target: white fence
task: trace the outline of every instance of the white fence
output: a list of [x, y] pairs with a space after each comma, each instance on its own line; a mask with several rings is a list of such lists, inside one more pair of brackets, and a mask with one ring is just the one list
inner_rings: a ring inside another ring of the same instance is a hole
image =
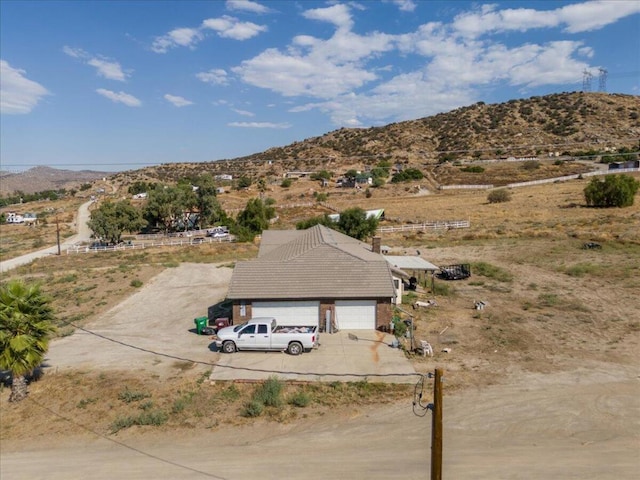
[[128, 250], [137, 250], [141, 249], [165, 246], [195, 246], [206, 243], [221, 243], [234, 241], [230, 236], [221, 238], [204, 237], [192, 238], [176, 238], [154, 241], [156, 240], [146, 241], [143, 243], [133, 243], [129, 244], [125, 243], [119, 245], [94, 247], [77, 245], [66, 248], [66, 255], [74, 254], [91, 253], [110, 252]]
[[420, 230], [444, 230], [466, 228], [470, 228], [470, 221], [458, 220], [456, 221], [431, 221], [418, 224], [407, 224], [399, 226], [387, 226], [378, 228], [377, 233], [385, 233]]
[[532, 181], [511, 183], [506, 185], [507, 188], [514, 188], [551, 183], [561, 182], [581, 178], [594, 176], [616, 174], [634, 172], [639, 172], [640, 168], [629, 168], [625, 169], [617, 169], [602, 171], [595, 171], [578, 174]]
[[473, 185], [465, 185], [459, 184], [461, 185], [439, 185], [438, 188], [440, 190], [463, 189], [489, 189], [494, 188], [494, 186], [489, 184]]

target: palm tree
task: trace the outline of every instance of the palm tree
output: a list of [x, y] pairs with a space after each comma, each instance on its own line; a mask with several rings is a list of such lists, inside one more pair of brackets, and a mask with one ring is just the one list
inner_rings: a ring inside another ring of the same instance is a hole
[[0, 369], [11, 371], [12, 377], [12, 386], [9, 401], [20, 401], [26, 398], [28, 392], [26, 375], [30, 373], [41, 364], [47, 351], [50, 336], [55, 332], [53, 309], [50, 305], [50, 299], [41, 292], [39, 284], [26, 285], [22, 280], [13, 280], [0, 286]]

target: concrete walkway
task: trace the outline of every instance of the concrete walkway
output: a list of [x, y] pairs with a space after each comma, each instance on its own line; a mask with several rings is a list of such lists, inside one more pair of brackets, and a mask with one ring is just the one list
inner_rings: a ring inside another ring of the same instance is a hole
[[274, 375], [281, 379], [307, 381], [362, 381], [392, 383], [415, 383], [419, 376], [401, 349], [391, 347], [393, 336], [382, 332], [367, 330], [352, 330], [328, 334], [324, 333], [320, 334], [320, 346], [316, 349], [298, 356], [294, 356], [279, 352], [261, 352], [245, 351], [232, 354], [222, 354], [210, 376], [210, 380], [262, 380]]

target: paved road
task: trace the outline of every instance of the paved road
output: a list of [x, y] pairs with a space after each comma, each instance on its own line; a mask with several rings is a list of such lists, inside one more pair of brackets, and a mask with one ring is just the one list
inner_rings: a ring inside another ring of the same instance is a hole
[[[91, 205], [92, 200], [81, 205], [78, 209], [76, 223], [78, 230], [76, 234], [63, 242], [60, 246], [61, 250], [65, 249], [75, 244], [90, 240], [92, 232], [86, 224], [90, 218], [89, 206]], [[29, 253], [22, 256], [10, 259], [0, 262], [0, 272], [5, 272], [19, 266], [27, 264], [38, 258], [58, 253], [58, 247], [57, 245], [37, 251]]]

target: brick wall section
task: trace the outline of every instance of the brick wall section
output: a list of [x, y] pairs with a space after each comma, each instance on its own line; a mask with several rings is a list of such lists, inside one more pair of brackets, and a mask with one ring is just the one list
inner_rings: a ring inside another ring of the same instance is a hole
[[390, 323], [392, 318], [394, 306], [389, 299], [379, 299], [377, 303], [376, 320], [376, 330], [383, 329], [388, 329]]

